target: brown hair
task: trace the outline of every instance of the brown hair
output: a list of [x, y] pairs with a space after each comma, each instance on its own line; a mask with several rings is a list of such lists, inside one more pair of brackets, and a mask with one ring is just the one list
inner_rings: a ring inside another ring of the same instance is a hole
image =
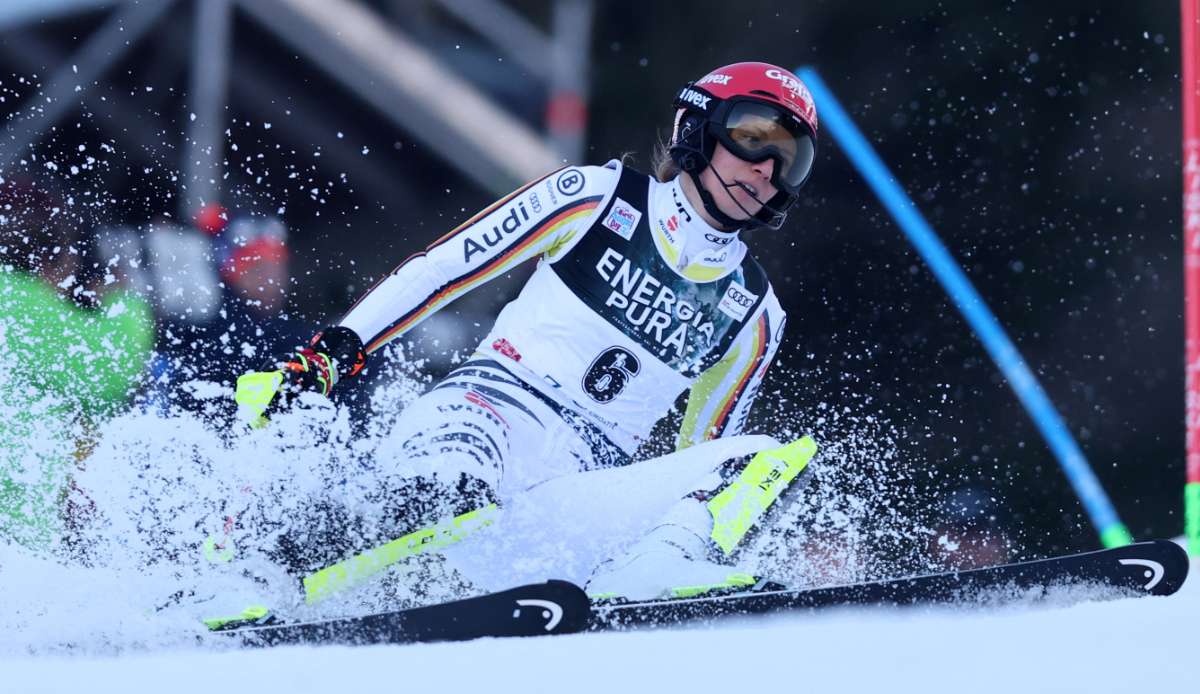
[[672, 180], [680, 174], [681, 170], [670, 154], [668, 141], [661, 139], [655, 144], [651, 159], [651, 168], [654, 175], [658, 181], [664, 183]]

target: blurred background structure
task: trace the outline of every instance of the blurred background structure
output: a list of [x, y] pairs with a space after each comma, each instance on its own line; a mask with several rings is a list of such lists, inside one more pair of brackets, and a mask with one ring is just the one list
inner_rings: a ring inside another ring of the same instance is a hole
[[[744, 59], [817, 67], [948, 245], [1039, 376], [1136, 538], [1180, 533], [1184, 433], [1178, 8], [1174, 3], [884, 2], [656, 2], [551, 0], [8, 0], [0, 4], [0, 175], [33, 172], [57, 177], [71, 220], [109, 239], [121, 228], [140, 242], [147, 273], [129, 280], [156, 296], [160, 354], [188, 352], [193, 327], [216, 340], [229, 329], [220, 304], [237, 290], [221, 276], [237, 228], [282, 224], [285, 254], [269, 244], [242, 260], [286, 258], [291, 280], [270, 298], [303, 334], [333, 319], [380, 276], [506, 191], [564, 162], [598, 164], [631, 151], [644, 168], [653, 145], [668, 134], [674, 90], [716, 66]], [[859, 423], [887, 421], [914, 476], [874, 484], [920, 485], [929, 498], [969, 487], [972, 513], [948, 509], [940, 522], [992, 528], [1029, 554], [1095, 547], [1094, 534], [1048, 450], [957, 311], [834, 144], [826, 138], [812, 182], [783, 231], [753, 231], [749, 240], [789, 313], [789, 335], [749, 426], [774, 433], [780, 421], [827, 438], [852, 436]], [[445, 354], [472, 347], [524, 276], [499, 281], [428, 322], [415, 349], [443, 369]]]

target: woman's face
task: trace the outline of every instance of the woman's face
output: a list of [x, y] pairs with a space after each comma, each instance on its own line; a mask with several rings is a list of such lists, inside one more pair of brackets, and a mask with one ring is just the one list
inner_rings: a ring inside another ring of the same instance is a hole
[[[710, 191], [721, 212], [736, 220], [747, 220], [760, 210], [765, 202], [769, 201], [778, 191], [771, 182], [775, 164], [774, 159], [769, 158], [757, 163], [747, 162], [735, 156], [721, 144], [717, 143], [709, 166], [699, 175], [704, 188]], [[713, 170], [720, 174], [719, 179]]]

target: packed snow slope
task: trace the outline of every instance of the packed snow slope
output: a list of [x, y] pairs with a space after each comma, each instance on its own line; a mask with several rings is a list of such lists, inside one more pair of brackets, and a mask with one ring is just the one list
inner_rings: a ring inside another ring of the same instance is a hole
[[99, 657], [3, 655], [0, 659], [0, 689], [9, 693], [170, 691], [178, 694], [223, 691], [269, 692], [460, 691], [483, 692], [859, 692], [1098, 692], [1197, 691], [1199, 683], [1193, 666], [1200, 632], [1200, 562], [1193, 562], [1192, 579], [1175, 596], [1077, 604], [1065, 607], [1041, 604], [995, 608], [880, 608], [797, 613], [722, 621], [689, 628], [404, 646], [291, 648], [223, 651], [184, 649]]

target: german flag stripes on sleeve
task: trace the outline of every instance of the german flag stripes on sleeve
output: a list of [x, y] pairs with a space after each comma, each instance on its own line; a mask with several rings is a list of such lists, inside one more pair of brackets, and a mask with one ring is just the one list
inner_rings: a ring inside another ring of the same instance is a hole
[[677, 448], [681, 449], [694, 444], [720, 437], [736, 435], [742, 432], [749, 412], [782, 338], [785, 315], [773, 291], [769, 290], [758, 314], [748, 322], [725, 357], [702, 374], [691, 387], [687, 407], [677, 441]]
[[616, 181], [610, 170], [594, 167], [568, 167], [536, 180], [495, 202], [417, 254], [412, 255], [363, 295], [339, 321], [361, 337], [368, 355], [403, 334], [452, 301], [483, 284], [546, 252], [562, 239], [586, 231], [597, 208]]

